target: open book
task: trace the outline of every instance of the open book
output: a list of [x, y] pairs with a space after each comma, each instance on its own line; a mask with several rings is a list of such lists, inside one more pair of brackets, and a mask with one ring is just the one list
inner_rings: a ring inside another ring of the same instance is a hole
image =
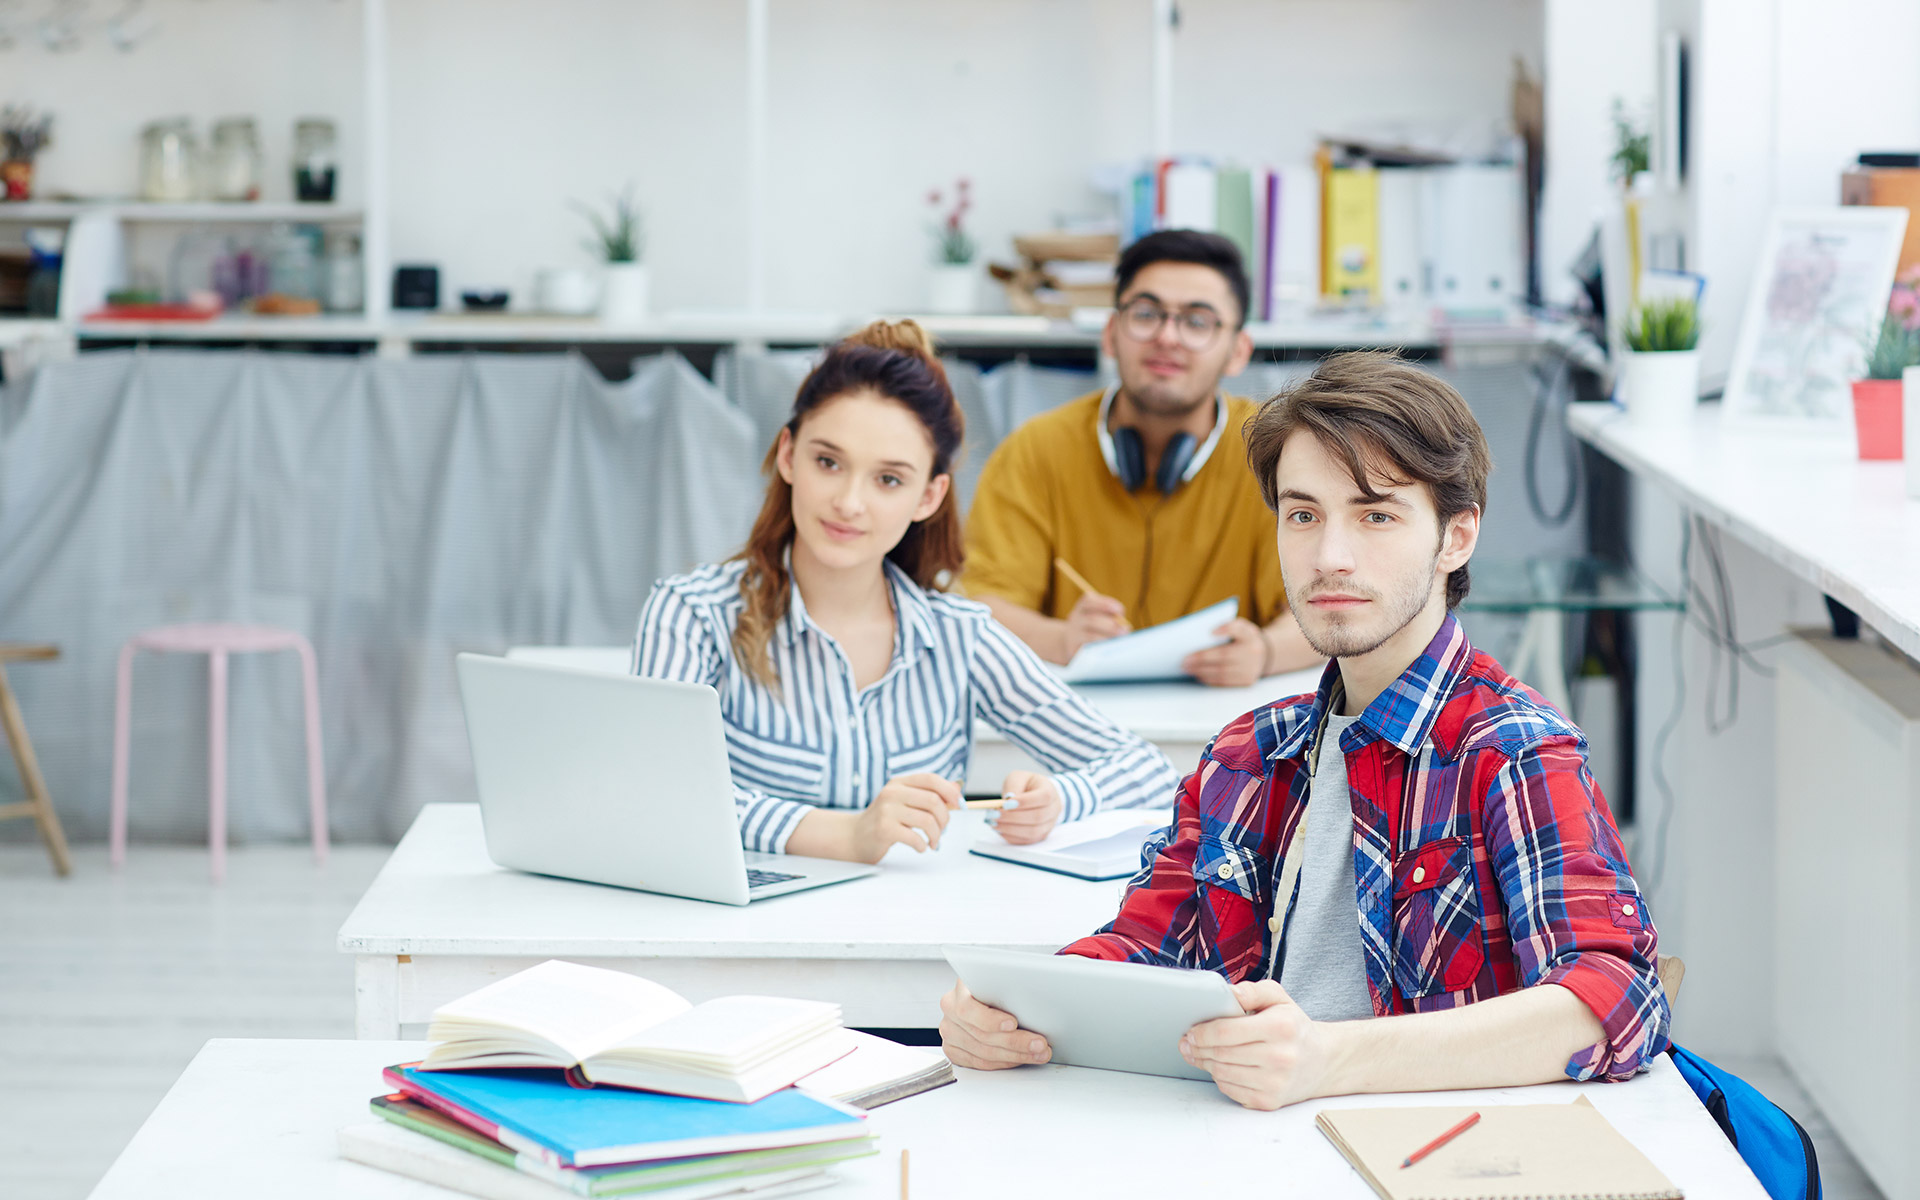
[[757, 996], [726, 996], [694, 1006], [668, 988], [631, 974], [552, 960], [483, 988], [435, 1010], [428, 1032], [431, 1047], [421, 1069], [440, 1070], [539, 1067], [568, 1069], [582, 1081], [712, 1099], [751, 1103], [848, 1054], [854, 1048], [836, 1004]]

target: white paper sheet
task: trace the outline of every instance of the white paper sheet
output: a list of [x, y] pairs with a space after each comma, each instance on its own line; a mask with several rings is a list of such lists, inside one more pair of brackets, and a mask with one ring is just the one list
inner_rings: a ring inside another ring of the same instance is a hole
[[1238, 598], [1230, 598], [1184, 617], [1117, 637], [1083, 645], [1070, 663], [1060, 670], [1062, 679], [1071, 683], [1139, 681], [1188, 678], [1180, 663], [1190, 654], [1226, 642], [1212, 632], [1238, 614]]

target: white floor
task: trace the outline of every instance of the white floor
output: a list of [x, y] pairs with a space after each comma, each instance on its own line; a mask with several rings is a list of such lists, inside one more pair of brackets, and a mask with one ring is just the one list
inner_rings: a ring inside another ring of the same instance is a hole
[[[75, 876], [58, 881], [37, 846], [0, 845], [0, 1195], [9, 1200], [78, 1200], [86, 1194], [204, 1041], [211, 1037], [352, 1037], [352, 963], [333, 949], [334, 932], [389, 854], [385, 846], [337, 846], [327, 868], [315, 867], [305, 846], [237, 848], [230, 856], [227, 884], [210, 885], [204, 848], [136, 846], [124, 872], [109, 871], [104, 845], [77, 846]], [[1829, 1200], [1883, 1200], [1798, 1087], [1774, 1059], [1723, 1061], [1795, 1115], [1814, 1137]]]

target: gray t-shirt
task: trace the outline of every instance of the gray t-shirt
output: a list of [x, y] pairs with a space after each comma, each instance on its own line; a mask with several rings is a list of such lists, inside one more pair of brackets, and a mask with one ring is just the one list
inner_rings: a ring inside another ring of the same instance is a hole
[[[1357, 1019], [1374, 1016], [1366, 979], [1353, 860], [1353, 822], [1345, 756], [1338, 746], [1342, 733], [1359, 719], [1329, 714], [1326, 719], [1302, 831], [1295, 835], [1304, 839], [1298, 893], [1287, 934], [1287, 948], [1279, 982], [1310, 1018], [1325, 1021]], [[1283, 912], [1287, 897], [1275, 897], [1275, 910]]]

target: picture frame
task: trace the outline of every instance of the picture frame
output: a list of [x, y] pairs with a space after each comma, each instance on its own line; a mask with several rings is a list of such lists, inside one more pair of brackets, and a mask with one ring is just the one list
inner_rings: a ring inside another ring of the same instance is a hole
[[1748, 296], [1724, 394], [1723, 419], [1731, 424], [1804, 433], [1847, 434], [1852, 430], [1851, 382], [1863, 371], [1868, 345], [1886, 312], [1908, 217], [1906, 209], [1871, 207], [1778, 209], [1770, 220]]

